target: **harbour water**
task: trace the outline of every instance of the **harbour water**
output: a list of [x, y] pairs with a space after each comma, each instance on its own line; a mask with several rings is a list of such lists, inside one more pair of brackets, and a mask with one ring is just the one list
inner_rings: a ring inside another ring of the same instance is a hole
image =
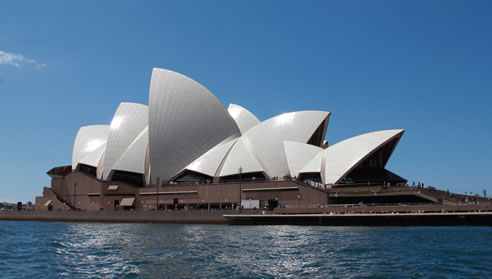
[[0, 221], [0, 278], [102, 278], [284, 278], [288, 277], [325, 278], [492, 278], [492, 227], [326, 227], [304, 226], [243, 226], [209, 225], [133, 224], [76, 223]]

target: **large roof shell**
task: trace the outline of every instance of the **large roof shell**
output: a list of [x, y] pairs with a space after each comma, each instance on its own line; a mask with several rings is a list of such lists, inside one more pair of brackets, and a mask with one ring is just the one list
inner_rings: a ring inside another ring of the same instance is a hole
[[[116, 164], [118, 163], [117, 168], [130, 172], [143, 173], [143, 163], [141, 167], [140, 162], [144, 162], [145, 156], [145, 149], [140, 153], [133, 152], [126, 155], [124, 154], [128, 151], [145, 148], [148, 140], [143, 137], [137, 142], [134, 141], [148, 127], [148, 106], [134, 103], [121, 103], [115, 113], [110, 126], [104, 161], [103, 179], [107, 180], [110, 178], [112, 171], [116, 169]], [[131, 147], [135, 142], [139, 145]]]
[[234, 120], [239, 128], [241, 132], [241, 134], [243, 134], [248, 130], [254, 126], [260, 123], [260, 122], [256, 116], [248, 110], [241, 106], [234, 104], [230, 104], [228, 108], [228, 111], [231, 116]]
[[176, 174], [200, 156], [227, 138], [240, 133], [239, 129], [221, 102], [205, 87], [193, 80], [181, 74], [167, 70], [154, 68], [151, 79], [149, 99], [149, 147], [152, 182], [158, 178], [162, 181], [168, 181]]
[[348, 174], [352, 170], [381, 147], [395, 139], [399, 140], [405, 131], [397, 128], [397, 130], [387, 130], [374, 132], [361, 135], [340, 142], [328, 148], [324, 152], [325, 159], [324, 164], [324, 170], [321, 174], [324, 184], [336, 184]]
[[248, 130], [243, 137], [247, 138], [253, 148], [253, 153], [265, 170], [267, 175], [271, 177], [275, 176], [282, 177], [290, 174], [289, 168], [286, 157], [283, 142], [286, 141], [293, 141], [303, 143], [307, 143], [317, 130], [324, 127], [322, 138], [324, 138], [324, 132], [326, 128], [327, 122], [329, 120], [330, 112], [320, 111], [300, 111], [282, 114], [264, 121]]
[[85, 126], [80, 128], [76, 136], [73, 149], [72, 158], [72, 169], [75, 170], [79, 163], [85, 164], [90, 166], [97, 167], [102, 156], [105, 150], [109, 131], [109, 125], [93, 125], [89, 126]]

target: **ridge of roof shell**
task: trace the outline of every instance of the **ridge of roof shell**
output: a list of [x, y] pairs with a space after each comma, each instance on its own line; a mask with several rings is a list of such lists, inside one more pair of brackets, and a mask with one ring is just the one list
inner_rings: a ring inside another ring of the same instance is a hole
[[[263, 172], [264, 174], [264, 169], [255, 157], [252, 151], [247, 139], [241, 136], [235, 143], [228, 153], [217, 176], [221, 177], [239, 174], [240, 172], [245, 173]], [[239, 170], [241, 167], [241, 171]]]
[[158, 177], [161, 181], [168, 181], [180, 171], [206, 152], [227, 138], [236, 135], [240, 135], [240, 130], [222, 103], [204, 86], [188, 77], [172, 71], [154, 68], [152, 73], [149, 96], [149, 148], [151, 171], [151, 177], [154, 183]]
[[303, 167], [304, 167], [318, 155], [324, 151], [324, 149], [310, 144], [300, 143], [301, 142], [284, 141], [284, 147], [286, 155], [291, 177], [297, 177]]
[[260, 120], [252, 113], [250, 111], [239, 105], [234, 104], [230, 104], [227, 110], [236, 123], [239, 128], [241, 132], [243, 135], [246, 131], [260, 123]]
[[304, 173], [320, 173], [323, 177], [322, 166], [324, 163], [324, 151], [321, 151], [312, 158], [298, 173], [298, 175]]
[[112, 170], [124, 171], [142, 174], [145, 174], [145, 167], [146, 153], [148, 145], [148, 126], [146, 126], [127, 148], [122, 155], [118, 160], [113, 166]]
[[238, 138], [231, 140], [224, 143], [220, 143], [208, 151], [190, 164], [184, 169], [194, 171], [208, 176], [215, 177], [218, 170], [221, 164], [226, 157], [228, 153], [233, 146], [236, 142]]

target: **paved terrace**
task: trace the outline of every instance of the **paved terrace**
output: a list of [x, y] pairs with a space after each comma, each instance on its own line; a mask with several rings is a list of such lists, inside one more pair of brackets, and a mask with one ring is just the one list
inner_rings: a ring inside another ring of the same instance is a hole
[[303, 208], [302, 206], [298, 208], [277, 208], [273, 210], [272, 214], [369, 214], [402, 213], [428, 213], [463, 212], [492, 212], [492, 204], [391, 204], [385, 205], [381, 204], [375, 205], [365, 205], [355, 204], [353, 205], [331, 205], [323, 207], [313, 208]]

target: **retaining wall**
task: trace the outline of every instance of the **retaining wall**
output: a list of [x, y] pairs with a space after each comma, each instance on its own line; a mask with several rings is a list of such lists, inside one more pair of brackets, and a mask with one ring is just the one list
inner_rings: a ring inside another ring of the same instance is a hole
[[78, 211], [10, 211], [0, 212], [0, 220], [36, 221], [56, 221], [79, 222], [106, 222], [129, 223], [186, 223], [191, 224], [195, 223], [206, 224], [227, 224], [226, 220], [222, 215], [229, 214], [237, 214], [237, 211], [229, 210], [199, 210], [187, 211], [183, 210], [177, 211], [172, 211], [167, 211]]

